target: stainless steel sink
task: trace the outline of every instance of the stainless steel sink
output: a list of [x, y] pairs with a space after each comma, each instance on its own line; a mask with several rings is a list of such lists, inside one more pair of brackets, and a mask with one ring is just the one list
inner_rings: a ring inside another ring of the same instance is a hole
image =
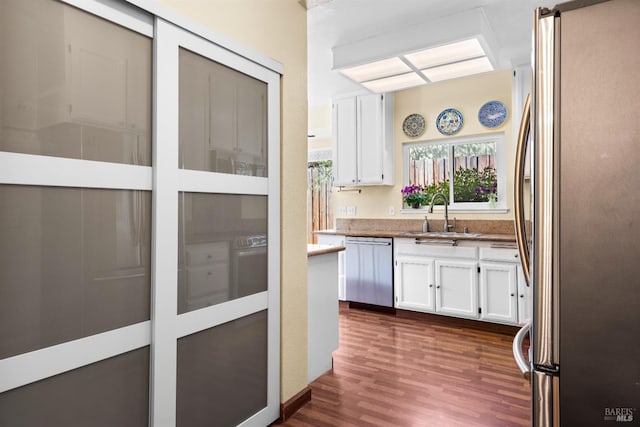
[[474, 238], [478, 237], [482, 235], [482, 233], [470, 233], [448, 232], [433, 232], [411, 231], [407, 231], [402, 234], [413, 237], [422, 237], [426, 238], [435, 237], [443, 237], [451, 239], [455, 239]]

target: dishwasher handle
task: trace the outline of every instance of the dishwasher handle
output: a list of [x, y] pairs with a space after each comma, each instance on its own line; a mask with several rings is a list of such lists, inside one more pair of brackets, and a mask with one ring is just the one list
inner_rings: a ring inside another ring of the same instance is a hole
[[357, 245], [361, 245], [380, 246], [389, 246], [392, 244], [389, 242], [382, 242], [362, 241], [352, 241], [348, 240], [346, 243], [350, 245], [352, 244]]

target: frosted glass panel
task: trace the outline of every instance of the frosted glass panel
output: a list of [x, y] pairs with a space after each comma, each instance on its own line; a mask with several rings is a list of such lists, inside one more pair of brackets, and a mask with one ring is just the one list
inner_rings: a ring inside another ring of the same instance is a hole
[[267, 290], [267, 196], [195, 193], [180, 193], [179, 202], [178, 312], [183, 313]]
[[151, 90], [152, 78], [151, 65], [152, 43], [151, 39], [74, 8], [52, 0], [8, 0], [0, 3], [0, 150], [23, 153], [131, 164], [151, 165]]
[[115, 427], [144, 427], [148, 426], [149, 386], [149, 348], [145, 347], [140, 349], [127, 353], [49, 378], [0, 394], [0, 425], [16, 427]]
[[267, 310], [185, 337], [178, 340], [177, 367], [177, 425], [181, 427], [218, 427], [235, 426], [267, 405]]
[[267, 84], [220, 64], [181, 48], [179, 58], [179, 140], [180, 168], [253, 176], [267, 176]]
[[151, 192], [139, 191], [0, 185], [0, 314], [0, 358], [26, 352], [147, 320], [150, 318], [150, 248]]

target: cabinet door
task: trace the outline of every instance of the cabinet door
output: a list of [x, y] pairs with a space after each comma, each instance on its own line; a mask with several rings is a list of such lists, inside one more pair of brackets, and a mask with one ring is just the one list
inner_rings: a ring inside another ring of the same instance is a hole
[[357, 156], [357, 170], [358, 174], [357, 181], [360, 184], [380, 184], [383, 180], [383, 158], [382, 105], [382, 95], [377, 94], [362, 96], [357, 97]]
[[517, 323], [517, 295], [516, 297], [517, 284], [516, 265], [504, 263], [480, 263], [480, 306], [481, 308], [480, 319], [495, 322], [513, 324]]
[[357, 159], [356, 138], [356, 98], [349, 98], [336, 101], [333, 106], [334, 160], [333, 164], [334, 178], [334, 185], [338, 186], [345, 185], [353, 185], [357, 183], [357, 176], [356, 163]]
[[434, 300], [435, 296], [434, 277], [433, 270], [434, 260], [430, 258], [418, 257], [397, 257], [396, 261], [395, 278], [395, 308], [431, 312], [435, 311], [435, 304]]
[[533, 306], [531, 298], [532, 292], [532, 288], [527, 285], [522, 269], [522, 267], [518, 266], [517, 271], [518, 307], [518, 323], [523, 324], [530, 323], [532, 319], [532, 310]]
[[443, 260], [435, 260], [436, 292], [436, 311], [439, 313], [459, 317], [474, 318], [478, 318], [477, 277], [477, 263], [473, 261]]

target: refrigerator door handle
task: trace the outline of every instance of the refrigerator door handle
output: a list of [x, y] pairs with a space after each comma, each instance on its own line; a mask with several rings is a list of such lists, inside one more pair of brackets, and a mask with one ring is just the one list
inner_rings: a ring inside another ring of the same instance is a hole
[[530, 366], [525, 357], [523, 351], [523, 344], [525, 337], [529, 334], [530, 330], [530, 324], [526, 324], [521, 328], [515, 336], [513, 342], [512, 349], [515, 361], [522, 373], [524, 378], [531, 383], [531, 370]]
[[529, 249], [526, 236], [526, 229], [524, 209], [524, 184], [525, 162], [530, 130], [531, 94], [527, 95], [519, 130], [518, 137], [515, 162], [514, 193], [514, 202], [516, 239], [524, 275], [526, 281], [526, 285], [530, 286], [531, 281], [530, 270], [530, 258]]

